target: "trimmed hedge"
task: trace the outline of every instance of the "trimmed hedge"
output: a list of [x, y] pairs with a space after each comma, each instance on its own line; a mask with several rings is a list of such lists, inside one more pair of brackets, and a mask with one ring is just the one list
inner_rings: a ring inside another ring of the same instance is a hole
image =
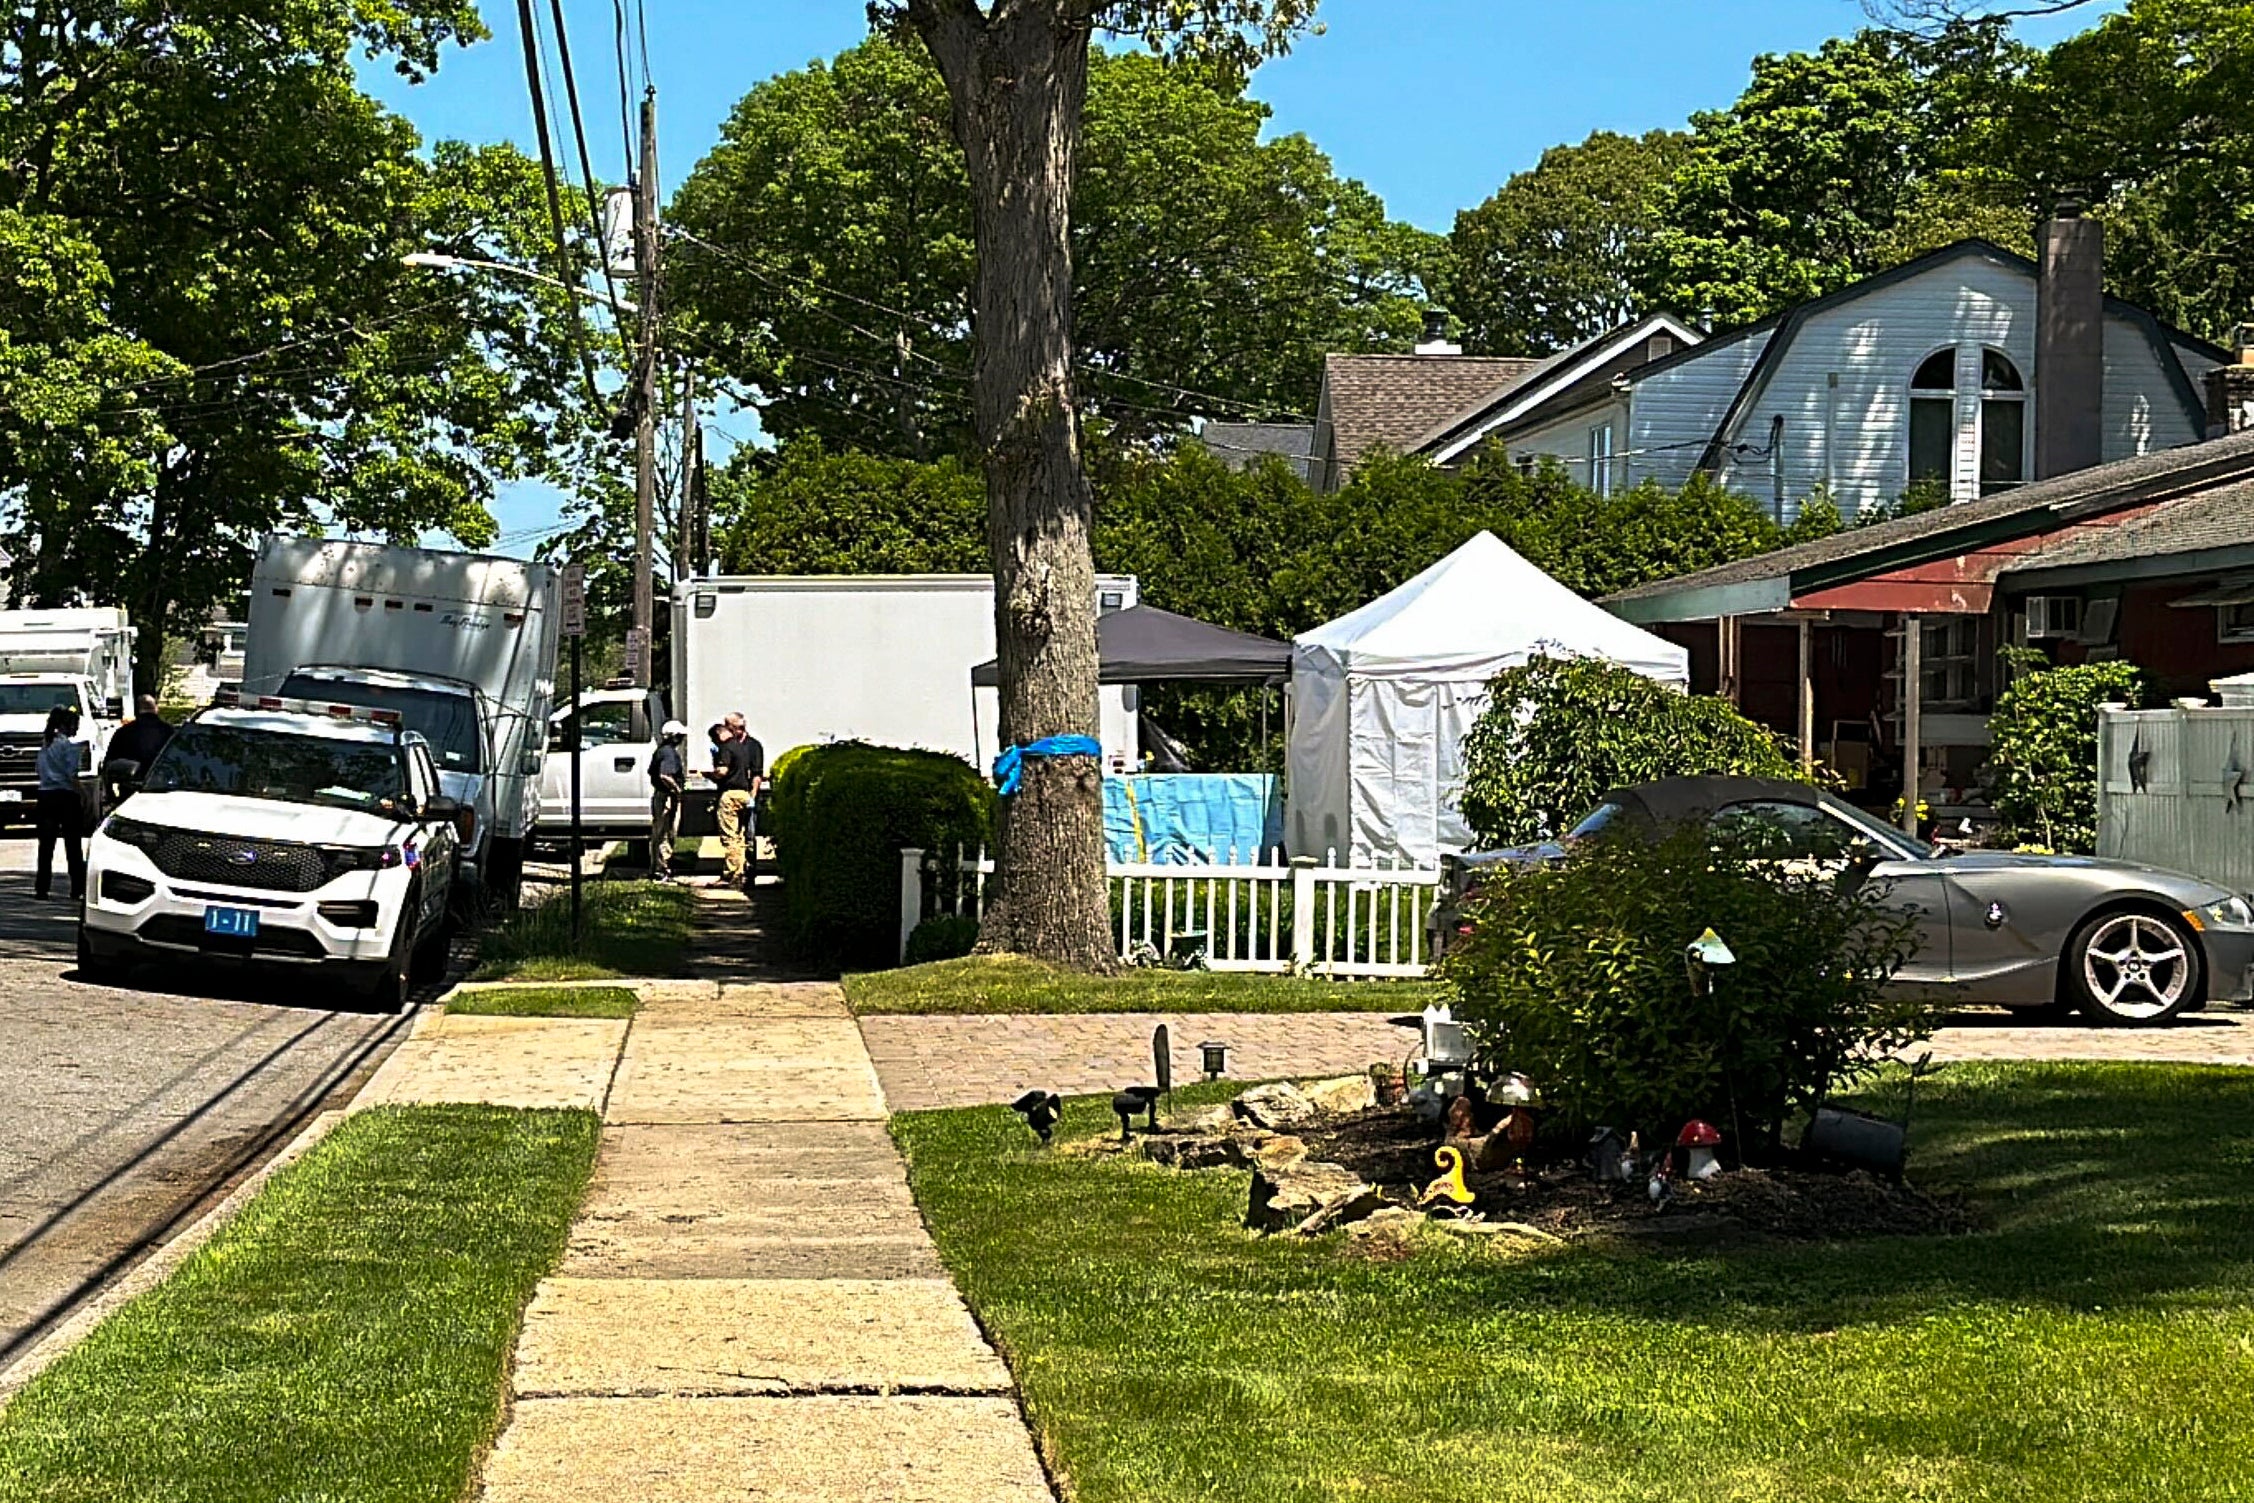
[[993, 791], [969, 764], [949, 754], [845, 742], [792, 749], [775, 762], [768, 824], [783, 881], [785, 943], [800, 958], [841, 967], [867, 968], [897, 963], [901, 848], [947, 850], [988, 844], [993, 824]]

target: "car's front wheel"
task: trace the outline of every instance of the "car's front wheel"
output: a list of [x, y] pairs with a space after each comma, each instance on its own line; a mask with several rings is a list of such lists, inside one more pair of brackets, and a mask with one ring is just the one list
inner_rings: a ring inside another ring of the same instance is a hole
[[2196, 938], [2181, 921], [2145, 912], [2121, 911], [2096, 915], [2081, 926], [2069, 942], [2065, 958], [2069, 991], [2082, 1014], [2093, 1022], [2122, 1025], [2149, 1025], [2166, 1021], [2191, 1007], [2200, 996], [2203, 960]]
[[408, 1003], [411, 986], [413, 939], [413, 899], [411, 894], [397, 922], [389, 955], [368, 982], [367, 1001], [374, 1010], [389, 1013], [403, 1012]]
[[77, 975], [82, 982], [94, 985], [114, 984], [123, 975], [124, 967], [114, 960], [100, 956], [91, 944], [82, 922], [77, 931]]

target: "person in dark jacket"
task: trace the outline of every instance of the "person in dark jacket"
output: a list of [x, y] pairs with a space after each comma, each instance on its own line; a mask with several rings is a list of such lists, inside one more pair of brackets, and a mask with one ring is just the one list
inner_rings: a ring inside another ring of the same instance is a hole
[[674, 719], [664, 724], [648, 766], [651, 789], [651, 871], [656, 881], [670, 881], [673, 855], [679, 832], [687, 771], [685, 753], [686, 725]]
[[175, 727], [162, 719], [155, 696], [143, 693], [136, 701], [136, 716], [119, 730], [112, 739], [105, 755], [106, 762], [131, 761], [138, 767], [133, 779], [135, 784], [145, 780], [149, 770], [173, 733]]

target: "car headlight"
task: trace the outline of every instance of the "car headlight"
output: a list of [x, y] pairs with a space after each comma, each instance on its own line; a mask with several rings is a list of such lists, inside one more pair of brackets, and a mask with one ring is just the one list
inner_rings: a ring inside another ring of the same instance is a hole
[[155, 827], [112, 814], [97, 828], [97, 833], [114, 840], [146, 850], [152, 848], [161, 837], [161, 832]]
[[337, 875], [355, 871], [370, 871], [390, 869], [401, 865], [404, 859], [401, 848], [390, 845], [379, 847], [327, 847], [324, 851], [331, 873]]
[[2196, 927], [2208, 927], [2232, 929], [2254, 928], [2254, 905], [2244, 896], [2234, 895], [2215, 903], [2206, 905], [2187, 914]]

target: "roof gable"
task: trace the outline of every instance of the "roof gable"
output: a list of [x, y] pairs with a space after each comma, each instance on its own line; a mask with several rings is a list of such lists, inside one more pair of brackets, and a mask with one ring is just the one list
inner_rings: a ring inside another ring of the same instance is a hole
[[1647, 363], [1630, 358], [1656, 334], [1666, 334], [1684, 346], [1696, 346], [1706, 337], [1687, 322], [1662, 310], [1617, 327], [1539, 361], [1510, 385], [1485, 395], [1465, 409], [1451, 415], [1417, 440], [1413, 452], [1426, 453], [1443, 465], [1463, 454], [1480, 440], [1562, 399], [1571, 405], [1587, 399], [1587, 389], [1601, 377], [1608, 387], [1612, 374]]

